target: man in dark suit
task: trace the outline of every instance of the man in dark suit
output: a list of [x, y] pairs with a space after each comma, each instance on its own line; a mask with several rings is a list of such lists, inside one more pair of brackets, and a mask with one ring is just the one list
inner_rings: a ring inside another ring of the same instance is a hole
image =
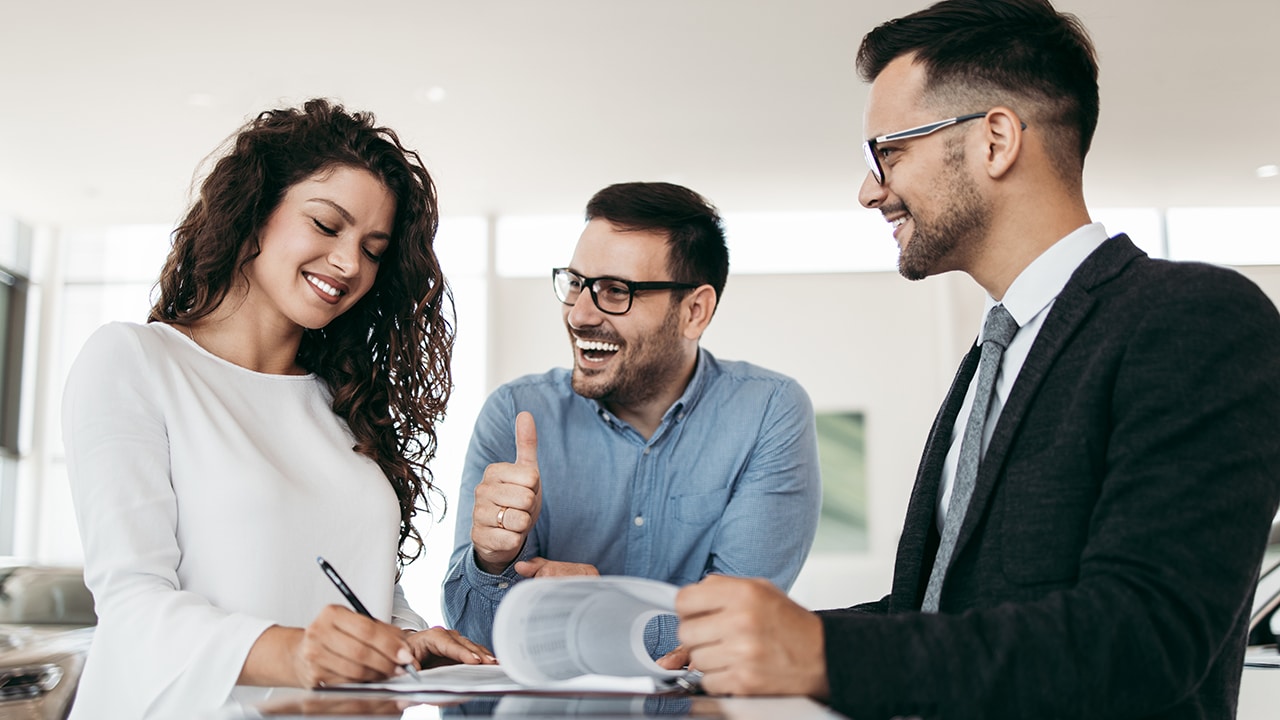
[[1280, 502], [1280, 321], [1275, 306], [1250, 282], [1228, 269], [1150, 259], [1127, 239], [1091, 222], [1082, 194], [1082, 168], [1098, 115], [1097, 67], [1089, 39], [1074, 17], [1060, 14], [1045, 0], [948, 0], [875, 29], [862, 41], [858, 70], [872, 83], [865, 118], [869, 172], [860, 192], [861, 203], [884, 214], [900, 247], [900, 272], [911, 280], [953, 270], [966, 272], [988, 292], [990, 313], [931, 430], [907, 513], [890, 594], [878, 602], [813, 615], [764, 582], [715, 576], [680, 591], [681, 645], [712, 693], [808, 694], [851, 716], [1217, 718], [1235, 715], [1249, 606], [1270, 525]]

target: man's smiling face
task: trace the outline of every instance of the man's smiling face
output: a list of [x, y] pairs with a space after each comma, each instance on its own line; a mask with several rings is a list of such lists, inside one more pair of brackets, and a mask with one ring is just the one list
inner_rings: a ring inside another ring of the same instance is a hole
[[[634, 296], [630, 311], [622, 315], [605, 314], [595, 304], [587, 287], [583, 289], [575, 304], [563, 306], [563, 316], [574, 353], [573, 388], [579, 395], [599, 400], [612, 407], [638, 405], [658, 395], [669, 383], [682, 381], [683, 355], [679, 315], [680, 303], [672, 298], [672, 291], [643, 291]], [[584, 277], [608, 277], [637, 282], [670, 281], [667, 239], [663, 233], [647, 231], [621, 231], [606, 220], [594, 219], [589, 222], [581, 236], [569, 267], [572, 272]]]
[[[989, 224], [990, 211], [966, 165], [965, 132], [973, 132], [983, 120], [948, 127], [926, 136], [881, 143], [875, 148], [886, 177], [881, 185], [868, 171], [858, 198], [865, 207], [879, 210], [892, 227], [893, 235], [900, 248], [899, 272], [912, 281], [951, 270], [964, 270], [970, 253], [981, 243]], [[944, 112], [924, 102], [925, 66], [912, 61], [912, 56], [903, 56], [888, 64], [872, 85], [867, 104], [865, 130], [869, 137], [877, 137], [945, 119]]]

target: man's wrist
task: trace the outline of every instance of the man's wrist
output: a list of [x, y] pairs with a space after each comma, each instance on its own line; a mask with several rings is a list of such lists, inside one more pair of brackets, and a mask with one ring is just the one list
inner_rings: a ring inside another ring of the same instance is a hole
[[527, 541], [527, 536], [517, 551], [509, 558], [504, 561], [496, 561], [484, 559], [481, 552], [473, 542], [472, 547], [473, 564], [481, 571], [489, 575], [498, 576], [508, 574], [507, 572], [520, 558], [525, 549]]
[[475, 563], [478, 569], [490, 575], [500, 575], [504, 573], [507, 568], [509, 568], [514, 561], [514, 558], [504, 563], [488, 562], [481, 558], [479, 552], [475, 553]]

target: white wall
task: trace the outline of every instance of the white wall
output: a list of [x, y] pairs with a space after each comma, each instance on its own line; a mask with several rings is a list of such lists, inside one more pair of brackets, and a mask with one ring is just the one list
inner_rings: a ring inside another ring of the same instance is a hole
[[1238, 268], [1240, 272], [1257, 284], [1268, 296], [1273, 302], [1280, 306], [1280, 266], [1250, 266]]

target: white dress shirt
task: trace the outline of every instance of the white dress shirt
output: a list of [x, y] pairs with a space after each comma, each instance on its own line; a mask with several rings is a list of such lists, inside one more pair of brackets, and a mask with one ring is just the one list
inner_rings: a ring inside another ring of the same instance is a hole
[[[987, 315], [993, 306], [1002, 303], [1020, 327], [1003, 354], [983, 431], [982, 450], [985, 454], [1002, 408], [1054, 301], [1075, 271], [1108, 237], [1104, 225], [1095, 222], [1077, 229], [1048, 248], [1019, 274], [1000, 301], [987, 296], [979, 326], [979, 344]], [[953, 427], [949, 449], [944, 462], [938, 499], [937, 526], [941, 530], [949, 505], [965, 428], [972, 410], [978, 377], [975, 372]]]

